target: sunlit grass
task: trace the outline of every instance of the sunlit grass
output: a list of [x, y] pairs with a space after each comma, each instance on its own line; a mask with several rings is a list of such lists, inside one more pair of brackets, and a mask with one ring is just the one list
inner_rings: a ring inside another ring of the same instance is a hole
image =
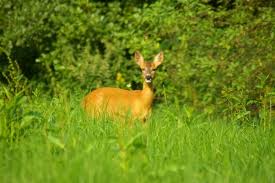
[[[1, 122], [9, 123], [7, 128], [1, 127], [0, 156], [0, 182], [141, 182], [269, 182], [275, 182], [275, 136], [272, 124], [268, 129], [258, 125], [227, 123], [217, 118], [213, 120], [203, 114], [196, 114], [189, 111], [186, 107], [159, 105], [155, 106], [153, 114], [146, 125], [139, 123], [129, 125], [113, 121], [107, 118], [96, 120], [87, 117], [80, 107], [78, 99], [38, 97], [28, 98], [19, 98], [8, 104], [0, 112]], [[9, 132], [4, 136], [4, 128]], [[7, 136], [13, 132], [13, 136]], [[15, 116], [10, 116], [9, 112]]]

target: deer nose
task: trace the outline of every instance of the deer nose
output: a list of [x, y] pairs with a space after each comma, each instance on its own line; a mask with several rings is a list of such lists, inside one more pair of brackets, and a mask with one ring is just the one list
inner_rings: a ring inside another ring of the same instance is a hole
[[146, 75], [145, 78], [147, 80], [151, 80], [152, 79], [151, 75]]

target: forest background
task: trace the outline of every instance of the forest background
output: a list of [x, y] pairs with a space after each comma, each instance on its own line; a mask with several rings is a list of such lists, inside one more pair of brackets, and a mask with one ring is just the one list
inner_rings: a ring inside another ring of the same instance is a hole
[[102, 86], [111, 86], [129, 89], [137, 89], [142, 87], [141, 74], [133, 59], [133, 54], [137, 49], [142, 53], [146, 60], [152, 60], [153, 56], [160, 51], [164, 52], [165, 58], [164, 63], [158, 71], [154, 84], [156, 91], [156, 103], [176, 103], [182, 105], [187, 105], [198, 111], [202, 111], [208, 114], [221, 114], [226, 118], [237, 120], [247, 120], [253, 118], [271, 118], [274, 110], [274, 90], [275, 82], [274, 78], [275, 44], [275, 3], [271, 0], [163, 0], [156, 1], [152, 0], [115, 1], [61, 0], [56, 1], [46, 0], [41, 1], [27, 0], [1, 0], [0, 5], [0, 62], [1, 104], [5, 103], [8, 99], [7, 95], [13, 95], [20, 92], [26, 95], [32, 95], [33, 91], [37, 90], [50, 96], [56, 96], [65, 92], [80, 93], [84, 95], [92, 89]]

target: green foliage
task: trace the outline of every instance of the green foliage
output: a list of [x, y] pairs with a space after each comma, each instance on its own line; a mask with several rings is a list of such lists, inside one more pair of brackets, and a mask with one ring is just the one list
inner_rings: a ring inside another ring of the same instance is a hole
[[217, 117], [213, 120], [204, 114], [197, 114], [191, 109], [186, 106], [176, 105], [159, 105], [154, 108], [152, 116], [146, 125], [139, 123], [134, 125], [124, 124], [103, 118], [96, 121], [85, 116], [79, 105], [79, 97], [65, 96], [52, 98], [46, 97], [37, 92], [30, 98], [19, 96], [8, 102], [4, 108], [1, 102], [0, 112], [1, 126], [3, 119], [9, 121], [11, 126], [20, 128], [21, 132], [16, 131], [18, 135], [8, 138], [2, 134], [10, 134], [9, 129], [0, 127], [0, 182], [59, 182], [121, 182], [229, 182], [243, 183], [248, 182], [261, 182], [265, 183], [274, 182], [275, 160], [275, 143], [274, 123], [270, 123], [268, 127], [258, 123], [241, 124], [237, 123], [226, 123]]
[[10, 143], [19, 141], [20, 139], [30, 133], [30, 131], [36, 128], [40, 124], [41, 120], [41, 114], [38, 112], [30, 108], [29, 103], [27, 97], [23, 96], [19, 94], [10, 98], [9, 97], [11, 97], [7, 90], [4, 90], [8, 93], [5, 95], [9, 98], [5, 100], [0, 99], [0, 116], [1, 120], [0, 127], [0, 141], [6, 141]]
[[188, 104], [207, 113], [221, 112], [234, 120], [246, 120], [252, 116], [259, 116], [262, 110], [270, 110], [274, 104], [266, 105], [266, 101], [273, 101], [274, 95], [274, 85], [275, 35], [275, 25], [274, 4], [272, 0], [266, 1], [247, 0], [217, 1], [206, 0], [144, 1], [86, 1], [82, 0], [74, 1], [47, 1], [21, 0], [17, 1], [3, 0], [1, 4], [0, 47], [7, 51], [0, 53], [1, 65], [1, 72], [6, 72], [9, 58], [18, 64], [23, 74], [33, 86], [42, 85], [46, 90], [57, 94], [64, 90], [85, 92], [91, 89], [101, 86], [113, 86], [136, 89], [141, 86], [140, 72], [132, 57], [134, 51], [140, 50], [148, 61], [162, 49], [165, 54], [164, 64], [160, 69], [154, 82], [158, 101], [171, 103], [177, 101], [181, 104]]

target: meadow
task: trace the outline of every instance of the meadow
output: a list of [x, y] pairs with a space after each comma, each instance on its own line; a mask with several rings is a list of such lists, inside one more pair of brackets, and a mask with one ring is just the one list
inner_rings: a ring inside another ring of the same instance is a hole
[[18, 95], [0, 108], [1, 125], [0, 130], [1, 134], [0, 145], [0, 182], [6, 183], [43, 182], [156, 182], [246, 182], [255, 182], [270, 183], [275, 181], [275, 143], [274, 123], [264, 124], [256, 121], [249, 123], [227, 122], [220, 116], [211, 117], [203, 113], [195, 112], [190, 108], [186, 106], [162, 104], [155, 104], [151, 118], [145, 124], [137, 123], [131, 125], [103, 117], [99, 120], [90, 118], [85, 115], [79, 104], [81, 97], [68, 95], [51, 98], [35, 93], [30, 97]]

